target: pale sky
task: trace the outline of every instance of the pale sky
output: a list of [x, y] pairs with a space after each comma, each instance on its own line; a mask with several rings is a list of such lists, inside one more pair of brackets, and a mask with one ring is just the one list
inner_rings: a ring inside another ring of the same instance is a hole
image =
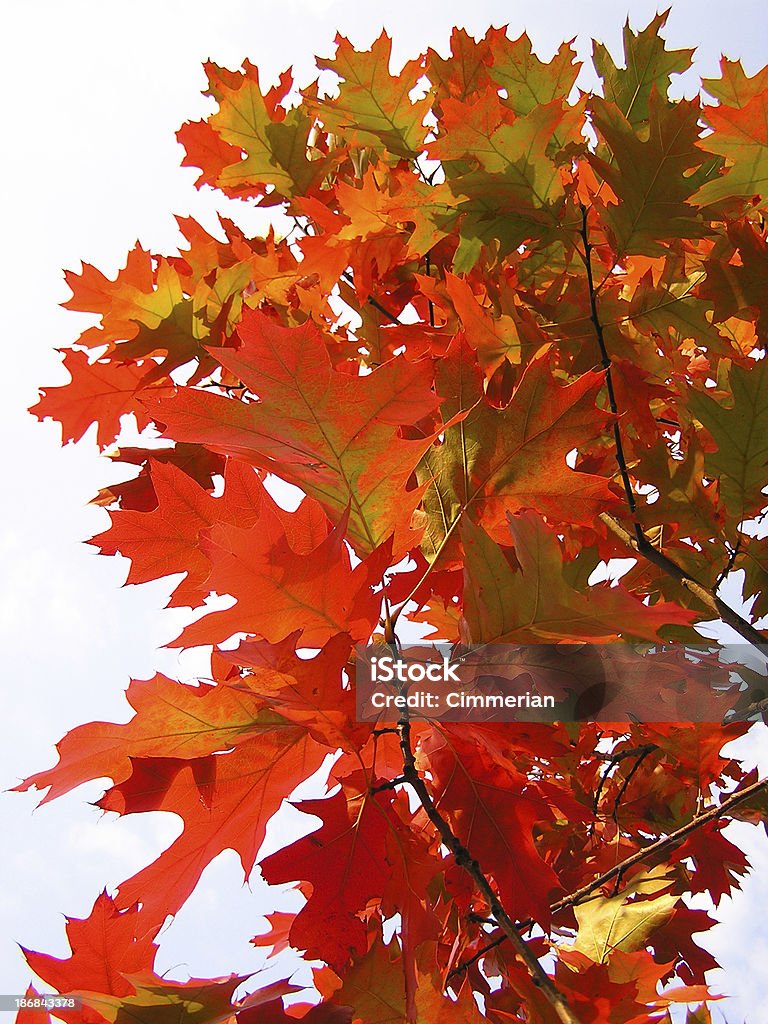
[[[182, 122], [205, 115], [203, 60], [208, 58], [235, 68], [246, 55], [263, 70], [265, 82], [293, 63], [306, 81], [314, 52], [328, 56], [336, 29], [367, 46], [384, 24], [395, 40], [395, 59], [413, 57], [428, 45], [444, 49], [453, 23], [481, 35], [489, 25], [509, 24], [513, 37], [526, 27], [545, 60], [563, 39], [575, 37], [581, 54], [593, 34], [616, 49], [626, 14], [640, 27], [657, 11], [655, 2], [602, 0], [489, 0], [363, 4], [356, 0], [287, 0], [283, 3], [183, 0], [116, 2], [112, 0], [29, 0], [4, 6], [2, 55], [5, 83], [1, 175], [3, 328], [7, 367], [1, 383], [0, 419], [5, 461], [0, 550], [3, 572], [0, 617], [4, 725], [0, 787], [54, 762], [53, 744], [70, 728], [84, 721], [127, 719], [123, 692], [130, 678], [146, 678], [158, 669], [188, 679], [196, 667], [157, 647], [178, 633], [183, 612], [161, 611], [169, 592], [167, 582], [121, 589], [127, 566], [78, 543], [106, 527], [107, 513], [85, 504], [109, 478], [91, 439], [61, 450], [57, 425], [40, 425], [25, 413], [40, 387], [65, 381], [54, 349], [74, 341], [86, 318], [57, 308], [69, 296], [61, 271], [87, 260], [111, 275], [137, 239], [152, 251], [172, 252], [179, 241], [172, 214], [190, 214], [212, 227], [214, 206], [210, 194], [194, 191], [195, 170], [179, 168], [182, 152], [173, 135]], [[3, 846], [0, 853], [0, 993], [22, 993], [30, 975], [13, 942], [67, 956], [62, 914], [85, 917], [102, 886], [114, 887], [158, 854], [180, 831], [170, 814], [104, 819], [90, 804], [104, 788], [95, 782], [34, 813], [35, 795], [0, 795]], [[234, 854], [226, 853], [209, 867], [193, 897], [164, 935], [158, 967], [175, 977], [215, 975], [258, 968], [261, 957], [247, 943], [279, 899], [254, 881], [244, 890]], [[714, 984], [740, 998], [722, 1006], [731, 1024], [761, 1024], [768, 995], [768, 850], [763, 832], [740, 825], [736, 840], [748, 849], [756, 870], [738, 897], [720, 906], [721, 925], [708, 942], [727, 968]], [[673, 0], [666, 34], [671, 45], [698, 46], [697, 72], [715, 74], [719, 52], [742, 58], [751, 73], [768, 60], [768, 4], [746, 0], [718, 4]], [[228, 213], [248, 229], [256, 220], [242, 203], [233, 203]], [[757, 751], [765, 731], [750, 744]]]

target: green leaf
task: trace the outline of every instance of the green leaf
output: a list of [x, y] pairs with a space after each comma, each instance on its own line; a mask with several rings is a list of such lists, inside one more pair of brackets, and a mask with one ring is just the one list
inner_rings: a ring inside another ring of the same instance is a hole
[[659, 631], [672, 623], [689, 624], [695, 615], [671, 604], [647, 606], [621, 588], [598, 586], [581, 591], [574, 589], [565, 579], [564, 552], [556, 536], [535, 512], [527, 512], [510, 518], [509, 527], [515, 554], [503, 549], [467, 518], [461, 526], [465, 556], [464, 616], [472, 643], [534, 643], [566, 637], [576, 639], [609, 639], [621, 635], [651, 640], [658, 639]]
[[575, 61], [575, 52], [567, 42], [562, 45], [549, 63], [543, 63], [533, 52], [530, 39], [525, 32], [515, 41], [509, 40], [504, 29], [491, 29], [485, 38], [489, 40], [493, 61], [489, 73], [493, 80], [507, 92], [506, 104], [518, 115], [527, 115], [538, 107], [560, 98], [566, 99], [571, 90], [581, 67], [580, 63]]
[[596, 98], [593, 102], [593, 121], [598, 132], [606, 142], [611, 152], [611, 160], [607, 161], [592, 153], [589, 159], [598, 174], [607, 182], [618, 200], [618, 204], [599, 203], [602, 219], [613, 234], [619, 254], [664, 255], [668, 250], [662, 242], [705, 237], [711, 232], [697, 208], [687, 202], [716, 167], [710, 156], [699, 145], [699, 109], [697, 103], [682, 101], [672, 105], [654, 91], [650, 100], [647, 138], [641, 138], [616, 105]]
[[596, 68], [603, 81], [604, 97], [615, 104], [631, 125], [636, 126], [649, 119], [649, 102], [654, 85], [662, 96], [666, 96], [671, 74], [685, 72], [691, 65], [694, 49], [667, 50], [659, 31], [665, 26], [670, 11], [666, 11], [654, 18], [645, 29], [637, 33], [633, 32], [627, 19], [623, 34], [625, 67], [618, 67], [608, 50], [602, 43], [596, 42], [593, 47], [593, 60]]
[[679, 899], [677, 895], [667, 894], [653, 898], [628, 900], [628, 895], [652, 892], [668, 884], [667, 880], [655, 878], [653, 874], [647, 879], [642, 879], [617, 896], [591, 900], [574, 908], [579, 927], [575, 949], [586, 954], [597, 963], [606, 963], [613, 951], [618, 950], [628, 953], [645, 948], [654, 932], [669, 920]]
[[768, 497], [761, 492], [768, 483], [768, 361], [762, 360], [748, 370], [736, 363], [730, 367], [729, 381], [732, 398], [726, 406], [721, 397], [713, 397], [702, 391], [691, 391], [688, 400], [692, 413], [709, 432], [718, 449], [705, 454], [705, 471], [708, 476], [719, 479], [721, 503], [729, 520], [736, 523], [755, 514], [768, 504]]
[[351, 144], [361, 146], [383, 146], [396, 157], [414, 158], [422, 151], [425, 131], [422, 124], [430, 105], [428, 98], [412, 102], [409, 95], [419, 79], [415, 67], [410, 64], [398, 77], [389, 74], [392, 40], [383, 31], [369, 51], [357, 52], [346, 37], [336, 36], [337, 52], [333, 59], [318, 60], [318, 67], [334, 71], [342, 80], [338, 96], [331, 99], [311, 99], [311, 105], [327, 130], [338, 134]]
[[747, 76], [740, 61], [731, 61], [723, 56], [720, 63], [721, 77], [717, 79], [711, 78], [702, 79], [703, 86], [709, 94], [728, 107], [740, 109], [756, 96], [768, 89], [768, 67], [763, 68], [751, 77]]

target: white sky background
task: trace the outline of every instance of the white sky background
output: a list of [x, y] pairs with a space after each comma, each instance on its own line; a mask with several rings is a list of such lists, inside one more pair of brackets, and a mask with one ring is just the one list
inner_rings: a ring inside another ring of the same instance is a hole
[[[121, 589], [127, 563], [102, 557], [79, 543], [107, 526], [107, 514], [86, 503], [108, 479], [109, 467], [97, 459], [93, 440], [61, 450], [58, 425], [40, 425], [25, 412], [41, 387], [66, 381], [54, 348], [74, 341], [86, 318], [57, 308], [69, 295], [60, 271], [85, 260], [113, 275], [136, 240], [155, 252], [172, 252], [180, 241], [172, 214], [190, 214], [212, 228], [213, 198], [192, 188], [196, 170], [179, 168], [182, 152], [173, 135], [181, 123], [207, 113], [202, 62], [208, 58], [235, 68], [246, 55], [264, 71], [264, 84], [293, 63], [306, 81], [313, 53], [328, 54], [337, 28], [365, 47], [384, 24], [395, 39], [395, 60], [414, 56], [429, 44], [444, 50], [454, 22], [479, 35], [490, 25], [510, 24], [511, 36], [527, 28], [540, 54], [547, 59], [562, 40], [575, 37], [583, 55], [593, 34], [616, 50], [624, 18], [643, 26], [656, 11], [655, 2], [452, 0], [374, 4], [353, 0], [221, 1], [165, 0], [117, 3], [112, 0], [28, 0], [3, 6], [2, 65], [5, 79], [1, 181], [4, 374], [0, 378], [0, 431], [3, 465], [0, 535], [0, 655], [4, 726], [0, 787], [6, 787], [55, 761], [53, 745], [69, 728], [86, 721], [127, 719], [123, 692], [130, 678], [148, 678], [157, 668], [188, 679], [193, 668], [157, 647], [179, 633], [181, 613], [161, 611], [168, 595], [167, 583]], [[0, 993], [23, 993], [30, 975], [13, 942], [67, 956], [62, 914], [85, 917], [102, 886], [113, 887], [156, 856], [179, 832], [179, 822], [171, 815], [104, 817], [89, 804], [104, 788], [93, 783], [34, 813], [35, 795], [0, 795]], [[227, 852], [208, 869], [196, 893], [165, 935], [158, 966], [177, 977], [254, 970], [262, 959], [247, 943], [275, 902], [257, 883], [243, 890], [235, 855]], [[764, 1022], [768, 982], [768, 848], [763, 833], [744, 825], [733, 838], [749, 849], [756, 871], [737, 898], [719, 908], [724, 923], [708, 943], [727, 969], [716, 984], [739, 999], [721, 1006], [732, 1024]], [[697, 71], [714, 75], [721, 50], [754, 71], [768, 60], [768, 5], [745, 0], [720, 5], [674, 0], [666, 34], [671, 45], [699, 46]], [[244, 204], [234, 203], [228, 213], [247, 227], [254, 222]]]

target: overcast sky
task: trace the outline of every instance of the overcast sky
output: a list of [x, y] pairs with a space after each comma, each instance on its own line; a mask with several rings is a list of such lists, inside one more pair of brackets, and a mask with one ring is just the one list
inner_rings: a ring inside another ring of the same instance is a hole
[[[0, 403], [4, 493], [0, 529], [0, 651], [4, 725], [0, 787], [54, 763], [53, 743], [68, 729], [86, 720], [127, 720], [124, 690], [130, 678], [146, 678], [158, 669], [191, 679], [196, 665], [158, 647], [178, 633], [183, 612], [161, 611], [170, 591], [166, 582], [122, 589], [127, 563], [100, 557], [79, 542], [106, 528], [107, 513], [86, 504], [109, 477], [91, 438], [61, 450], [57, 425], [40, 425], [25, 413], [41, 386], [65, 382], [55, 349], [73, 341], [86, 319], [57, 307], [69, 294], [60, 272], [84, 259], [112, 275], [137, 239], [152, 251], [173, 252], [179, 240], [172, 214], [191, 214], [210, 227], [215, 223], [212, 196], [194, 191], [195, 170], [179, 168], [182, 153], [173, 136], [181, 122], [205, 115], [203, 60], [237, 67], [246, 55], [263, 70], [265, 82], [293, 63], [306, 81], [314, 52], [328, 56], [336, 29], [367, 46], [384, 24], [395, 40], [395, 59], [412, 57], [429, 45], [444, 49], [453, 23], [481, 35], [489, 25], [509, 24], [514, 37], [526, 27], [541, 55], [547, 59], [562, 40], [574, 37], [583, 56], [593, 35], [616, 48], [627, 12], [641, 26], [656, 12], [655, 2], [571, 0], [361, 3], [357, 0], [300, 0], [203, 3], [199, 0], [23, 2], [4, 6], [2, 58], [5, 73], [4, 154], [0, 169], [3, 210], [2, 281], [5, 362]], [[159, 853], [181, 831], [177, 818], [159, 814], [110, 820], [88, 805], [104, 788], [95, 782], [32, 814], [35, 795], [0, 795], [3, 844], [0, 855], [0, 993], [23, 992], [30, 975], [13, 942], [66, 956], [62, 914], [85, 917], [102, 886], [115, 886]], [[267, 893], [254, 881], [244, 890], [236, 859], [230, 851], [211, 865], [193, 897], [164, 936], [158, 968], [178, 977], [253, 970], [261, 961], [247, 940], [264, 926], [258, 915], [291, 898]], [[724, 921], [709, 943], [727, 968], [716, 985], [740, 998], [725, 1011], [731, 1024], [764, 1022], [768, 952], [768, 851], [751, 826], [737, 831], [757, 869], [740, 897], [720, 907]], [[666, 35], [672, 45], [698, 47], [697, 72], [715, 74], [719, 52], [742, 58], [751, 73], [768, 60], [768, 4], [744, 0], [720, 4], [673, 0]], [[233, 203], [227, 212], [247, 228], [255, 220], [243, 204]]]

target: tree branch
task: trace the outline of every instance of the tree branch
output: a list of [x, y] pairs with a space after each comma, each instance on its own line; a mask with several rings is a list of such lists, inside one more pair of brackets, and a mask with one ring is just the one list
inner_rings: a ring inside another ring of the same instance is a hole
[[[603, 790], [613, 769], [623, 760], [631, 756], [637, 757], [636, 761], [623, 783], [614, 805], [614, 818], [620, 802], [633, 776], [646, 756], [658, 748], [656, 744], [650, 743], [616, 752], [598, 755], [601, 759], [608, 762], [604, 771], [601, 775], [595, 794], [593, 802], [593, 813], [596, 817]], [[588, 833], [590, 836], [594, 831], [594, 821], [590, 826]]]
[[[619, 426], [617, 418], [613, 426], [617, 461], [625, 493], [627, 505], [633, 521], [634, 537], [617, 522], [605, 513], [599, 516], [600, 520], [627, 545], [678, 581], [721, 619], [731, 626], [753, 645], [762, 645], [768, 643], [768, 639], [715, 594], [724, 574], [718, 580], [714, 593], [686, 572], [671, 559], [651, 544], [638, 521], [636, 502], [629, 475]], [[602, 365], [606, 374], [606, 383], [610, 407], [615, 416], [619, 415], [612, 379], [611, 361], [606, 348], [604, 334], [597, 307], [597, 290], [594, 283], [591, 259], [592, 246], [589, 240], [587, 219], [588, 215], [587, 207], [581, 203], [582, 226], [581, 233], [584, 249], [582, 256], [586, 271], [589, 291], [590, 313], [601, 354]], [[734, 563], [732, 558], [725, 572]]]
[[562, 1024], [579, 1024], [564, 997], [523, 939], [514, 922], [508, 915], [478, 863], [455, 835], [438, 810], [424, 781], [417, 771], [410, 735], [410, 722], [406, 711], [398, 724], [403, 762], [403, 776], [416, 793], [430, 821], [438, 832], [442, 842], [452, 853], [457, 864], [464, 868], [487, 901], [492, 913], [500, 928], [526, 966], [533, 981], [542, 991], [552, 1006]]
[[[368, 304], [376, 309], [390, 320], [394, 324], [398, 326], [404, 326], [398, 317], [380, 303], [373, 297], [369, 295], [367, 299]], [[340, 278], [353, 288], [355, 287], [352, 275], [347, 271], [343, 271]]]
[[[565, 909], [578, 905], [612, 879], [619, 879], [631, 867], [670, 848], [704, 825], [719, 818], [739, 804], [768, 789], [768, 777], [732, 794], [720, 803], [699, 814], [688, 823], [668, 835], [661, 838], [626, 858], [590, 882], [552, 904], [550, 909], [553, 914]], [[448, 976], [449, 979], [458, 974], [481, 958], [488, 952], [505, 941], [508, 935], [504, 934], [488, 943], [485, 947], [453, 969]]]
[[658, 748], [656, 744], [652, 743], [642, 748], [630, 770], [625, 777], [615, 799], [612, 817], [616, 821], [618, 817], [618, 812], [621, 802], [632, 779], [639, 769], [646, 757]]
[[446, 977], [446, 982], [448, 982], [454, 977], [462, 973], [475, 963], [482, 959], [488, 953], [499, 946], [506, 940], [507, 936], [502, 934], [489, 942], [474, 954], [464, 960], [451, 970]]
[[601, 355], [601, 363], [604, 370], [610, 408], [615, 417], [613, 427], [616, 457], [628, 507], [633, 519], [635, 532], [639, 542], [642, 535], [642, 529], [637, 520], [637, 507], [628, 471], [618, 419], [619, 413], [612, 380], [612, 364], [607, 349], [602, 325], [598, 313], [596, 293], [593, 276], [591, 257], [592, 246], [589, 240], [588, 229], [588, 211], [585, 205], [581, 204], [582, 225], [581, 232], [584, 249], [582, 256], [586, 270], [589, 293], [590, 313]]
[[768, 789], [768, 777], [732, 794], [720, 803], [694, 817], [691, 821], [620, 862], [600, 876], [550, 906], [553, 913], [578, 904], [606, 883], [616, 877], [620, 877], [631, 867], [670, 848], [704, 825], [721, 817], [739, 804]]
[[641, 530], [639, 539], [633, 536], [618, 522], [606, 513], [601, 513], [598, 518], [624, 545], [633, 550], [677, 581], [699, 600], [704, 606], [729, 625], [751, 644], [762, 647], [768, 644], [768, 637], [756, 628], [694, 577], [689, 574], [668, 556], [654, 547]]

